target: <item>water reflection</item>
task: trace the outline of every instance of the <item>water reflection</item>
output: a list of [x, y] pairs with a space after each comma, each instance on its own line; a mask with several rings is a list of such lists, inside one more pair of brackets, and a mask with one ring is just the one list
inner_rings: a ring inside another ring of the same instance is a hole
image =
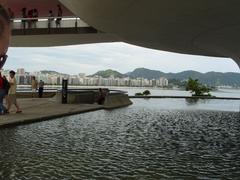
[[[210, 179], [214, 178], [223, 179], [231, 179], [240, 177], [240, 114], [235, 112], [227, 112], [172, 110], [167, 110], [158, 106], [155, 101], [150, 100], [146, 101], [153, 106], [147, 106], [143, 99], [140, 103], [126, 108], [110, 111], [102, 111], [94, 112], [63, 118], [52, 121], [38, 123], [0, 130], [0, 139], [1, 143], [0, 150], [0, 179], [163, 179], [198, 179]], [[173, 101], [174, 104], [179, 101]]]
[[188, 102], [184, 99], [174, 99], [164, 98], [162, 99], [147, 99], [149, 100], [141, 99], [132, 99], [134, 106], [143, 107], [147, 107], [153, 109], [175, 110], [182, 110], [186, 111], [193, 110], [222, 111], [240, 112], [240, 100], [220, 100], [200, 99], [197, 102], [189, 100]]
[[199, 100], [199, 98], [186, 98], [185, 100], [187, 105], [193, 105], [197, 104], [197, 103]]

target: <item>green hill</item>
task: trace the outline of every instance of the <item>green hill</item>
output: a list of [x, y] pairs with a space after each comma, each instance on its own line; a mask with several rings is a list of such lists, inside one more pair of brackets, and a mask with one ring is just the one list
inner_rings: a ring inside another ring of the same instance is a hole
[[206, 84], [210, 86], [223, 86], [223, 85], [227, 86], [240, 87], [240, 73], [226, 73], [214, 72], [202, 73], [195, 71], [185, 71], [178, 73], [165, 73], [160, 71], [152, 70], [144, 68], [138, 68], [131, 72], [127, 73], [128, 77], [135, 78], [139, 77], [149, 79], [159, 79], [160, 77], [164, 77], [170, 80], [175, 80], [182, 81], [186, 80], [191, 77], [193, 79], [199, 79], [200, 83]]
[[69, 76], [66, 74], [60, 73], [56, 71], [48, 70], [41, 70], [43, 71], [39, 71], [43, 74], [49, 74], [54, 75], [58, 75]]
[[97, 76], [95, 75], [100, 76], [104, 78], [109, 78], [110, 76], [114, 76], [116, 78], [122, 78], [127, 76], [123, 74], [122, 74], [117, 71], [109, 69], [108, 70], [100, 71], [99, 71], [91, 76]]

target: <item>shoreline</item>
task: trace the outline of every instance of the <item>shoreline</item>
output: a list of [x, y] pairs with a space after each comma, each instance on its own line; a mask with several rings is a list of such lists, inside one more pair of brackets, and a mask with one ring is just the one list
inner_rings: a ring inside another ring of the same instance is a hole
[[[155, 98], [174, 98], [181, 99], [179, 98], [185, 99], [183, 98], [194, 99], [208, 99], [225, 100], [240, 100], [240, 97], [220, 97], [212, 96], [214, 97], [202, 96], [179, 96], [167, 95], [163, 96], [155, 95], [142, 96], [128, 95], [129, 98], [141, 98], [146, 99]], [[32, 92], [17, 92], [17, 97], [20, 98], [32, 98]], [[54, 97], [57, 93], [58, 92], [46, 91], [43, 94], [43, 98], [50, 98]], [[36, 92], [34, 97], [37, 98], [38, 94]]]
[[200, 96], [127, 96], [131, 99], [132, 97], [133, 99], [136, 98], [148, 99], [155, 98], [155, 99], [160, 98], [158, 99], [165, 98], [169, 98], [184, 99], [210, 99], [211, 101], [211, 99], [215, 100], [213, 99], [218, 100], [240, 100], [240, 98], [230, 97], [216, 97]]

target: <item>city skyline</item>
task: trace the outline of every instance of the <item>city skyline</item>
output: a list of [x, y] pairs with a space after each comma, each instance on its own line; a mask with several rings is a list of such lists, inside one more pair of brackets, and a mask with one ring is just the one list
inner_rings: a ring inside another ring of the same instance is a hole
[[199, 71], [203, 73], [211, 71], [220, 72], [239, 72], [239, 68], [233, 60], [226, 58], [205, 57], [201, 56], [186, 55], [162, 51], [149, 49], [136, 46], [124, 43], [101, 43], [97, 44], [89, 44], [73, 46], [40, 48], [10, 48], [8, 53], [9, 57], [4, 69], [17, 69], [23, 67], [29, 72], [44, 70], [51, 70], [73, 75], [74, 74], [83, 73], [90, 75], [100, 70], [112, 69], [122, 73], [126, 73], [140, 67], [142, 67], [154, 70], [158, 70], [164, 72], [172, 72], [174, 73], [189, 70]]
[[[117, 86], [140, 87], [156, 87], [154, 86], [163, 87], [167, 87], [170, 81], [170, 86], [181, 86], [191, 77], [197, 79], [206, 84], [210, 86], [240, 87], [239, 77], [240, 73], [221, 73], [211, 72], [203, 74], [197, 72], [189, 71], [178, 73], [163, 73], [159, 71], [154, 71], [142, 68], [137, 69], [124, 75], [112, 70], [100, 71], [90, 76], [89, 76], [84, 73], [79, 73], [75, 75], [63, 74], [58, 72], [52, 71], [46, 71], [26, 72], [24, 68], [21, 68], [16, 70], [16, 76], [17, 84], [22, 85], [30, 85], [33, 76], [35, 76], [38, 81], [42, 80], [49, 85], [61, 85], [63, 79], [68, 79], [69, 85], [92, 86]], [[3, 70], [1, 75], [5, 75], [8, 80], [10, 70]]]
[[[84, 74], [79, 73], [78, 75], [62, 75], [54, 73], [52, 74], [48, 73], [36, 72], [32, 73], [26, 72], [24, 68], [19, 68], [21, 69], [17, 69], [15, 77], [18, 85], [31, 85], [33, 75], [35, 77], [37, 81], [41, 80], [45, 83], [49, 85], [61, 85], [63, 80], [64, 79], [68, 79], [69, 86], [70, 85], [91, 86], [118, 86], [139, 87], [167, 87], [168, 85], [168, 79], [161, 77], [154, 79], [149, 80], [145, 78], [134, 78], [126, 77], [120, 78], [114, 77], [112, 74], [110, 77], [106, 78], [96, 75], [92, 77], [89, 77]], [[9, 78], [9, 70], [4, 70], [2, 74]]]

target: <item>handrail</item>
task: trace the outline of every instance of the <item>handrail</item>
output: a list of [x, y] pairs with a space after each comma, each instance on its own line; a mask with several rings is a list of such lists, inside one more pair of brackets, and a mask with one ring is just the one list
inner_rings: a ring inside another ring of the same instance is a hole
[[62, 20], [73, 19], [77, 19], [82, 20], [78, 17], [74, 16], [54, 16], [52, 17], [39, 17], [25, 18], [12, 18], [11, 21], [15, 21], [28, 20], [41, 20], [41, 19], [45, 20], [52, 19], [56, 19], [61, 18]]
[[[55, 27], [59, 29], [60, 28], [72, 28], [91, 27], [83, 21], [78, 17], [74, 16], [64, 16], [62, 17], [56, 16], [52, 17], [42, 17], [24, 18], [15, 18], [11, 19], [12, 25], [12, 29], [15, 30], [25, 30], [23, 31], [30, 29], [50, 29], [48, 30], [55, 28]], [[61, 18], [60, 22], [56, 20], [60, 19]], [[54, 26], [55, 22], [57, 24]]]

